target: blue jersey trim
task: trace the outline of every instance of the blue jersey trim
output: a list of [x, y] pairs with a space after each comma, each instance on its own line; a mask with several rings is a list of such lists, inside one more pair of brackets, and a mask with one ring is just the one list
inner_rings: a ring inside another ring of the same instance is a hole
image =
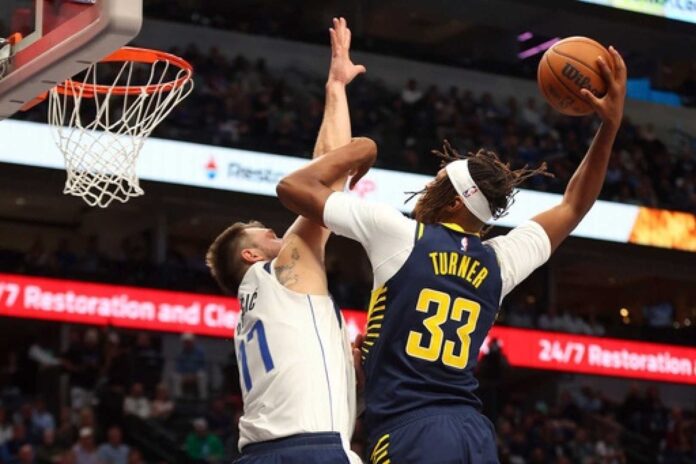
[[332, 300], [335, 312], [339, 326], [339, 328], [343, 329], [342, 323], [342, 319], [340, 309], [333, 298], [332, 296]]
[[315, 314], [311, 298], [308, 294], [307, 297], [311, 312], [316, 335], [318, 340], [321, 351], [323, 362], [326, 379], [329, 398], [329, 407], [331, 419], [331, 427], [333, 431], [334, 429], [333, 404], [332, 398], [330, 381], [326, 359], [325, 353], [321, 339], [316, 321]]

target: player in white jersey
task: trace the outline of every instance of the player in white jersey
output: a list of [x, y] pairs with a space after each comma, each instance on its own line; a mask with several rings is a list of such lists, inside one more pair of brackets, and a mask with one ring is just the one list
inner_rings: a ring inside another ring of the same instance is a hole
[[[303, 218], [298, 218], [281, 238], [258, 222], [236, 223], [219, 235], [208, 250], [207, 261], [213, 275], [223, 290], [239, 297], [242, 309], [235, 337], [235, 343], [245, 410], [240, 420], [240, 463], [281, 463], [296, 464], [362, 462], [349, 448], [355, 420], [355, 374], [350, 343], [343, 318], [329, 295], [324, 265], [324, 249], [329, 236], [328, 230]], [[332, 57], [326, 88], [325, 112], [314, 152], [316, 157], [351, 141], [350, 119], [345, 86], [366, 69], [352, 63], [349, 54], [351, 35], [345, 19], [334, 19], [331, 31]], [[342, 191], [346, 176], [336, 180], [333, 187]]]

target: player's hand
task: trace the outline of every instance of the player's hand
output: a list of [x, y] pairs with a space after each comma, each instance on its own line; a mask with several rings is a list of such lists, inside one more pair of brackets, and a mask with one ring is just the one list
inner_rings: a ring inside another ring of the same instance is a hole
[[361, 65], [356, 65], [351, 61], [350, 56], [351, 32], [347, 25], [345, 18], [333, 18], [333, 26], [330, 30], [332, 53], [331, 63], [329, 73], [328, 83], [338, 83], [343, 85], [347, 85], [358, 75], [366, 72], [366, 68]]
[[362, 363], [362, 354], [361, 349], [365, 338], [364, 334], [360, 333], [356, 337], [353, 343], [352, 349], [353, 359], [356, 377], [356, 381], [357, 391], [360, 392], [364, 389], [364, 385], [365, 381], [364, 371]]
[[351, 177], [349, 187], [352, 190], [359, 181], [369, 170], [375, 162], [377, 154], [377, 145], [372, 139], [365, 137], [359, 137], [351, 139], [351, 144], [360, 144], [360, 155], [355, 160], [356, 164], [350, 171]]
[[607, 92], [603, 97], [599, 98], [594, 95], [587, 89], [582, 89], [581, 93], [604, 122], [610, 124], [616, 129], [620, 126], [623, 115], [627, 76], [626, 66], [621, 56], [613, 46], [609, 46], [609, 51], [613, 61], [612, 66], [600, 57], [597, 58], [597, 63], [601, 70], [603, 78], [607, 84]]

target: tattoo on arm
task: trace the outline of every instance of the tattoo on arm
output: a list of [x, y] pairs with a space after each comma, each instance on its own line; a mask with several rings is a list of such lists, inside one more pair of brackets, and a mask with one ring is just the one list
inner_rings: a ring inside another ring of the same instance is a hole
[[298, 249], [294, 247], [291, 254], [291, 259], [289, 263], [279, 266], [275, 266], [276, 275], [278, 280], [282, 285], [287, 286], [295, 284], [299, 281], [299, 276], [294, 268], [298, 261], [300, 257]]

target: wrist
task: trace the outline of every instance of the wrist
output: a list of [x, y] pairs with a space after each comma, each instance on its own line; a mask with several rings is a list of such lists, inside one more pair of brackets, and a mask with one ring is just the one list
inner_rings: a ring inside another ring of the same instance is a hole
[[345, 89], [346, 85], [346, 84], [337, 80], [330, 78], [326, 82], [325, 86], [327, 91], [334, 90], [341, 90]]
[[602, 121], [602, 125], [608, 130], [609, 130], [613, 132], [618, 132], [619, 128], [621, 124], [621, 118], [617, 118], [619, 119], [606, 119]]

